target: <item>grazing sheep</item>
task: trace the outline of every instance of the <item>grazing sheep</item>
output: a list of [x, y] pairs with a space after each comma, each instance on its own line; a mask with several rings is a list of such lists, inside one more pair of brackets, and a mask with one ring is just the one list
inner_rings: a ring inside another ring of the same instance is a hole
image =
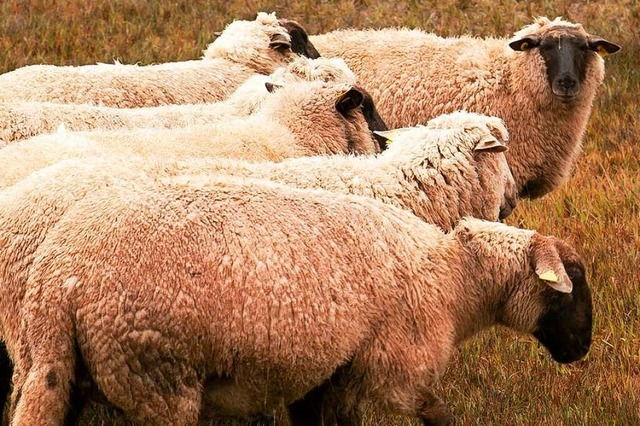
[[191, 181], [193, 185], [207, 185], [210, 176], [231, 175], [271, 180], [302, 188], [317, 188], [349, 194], [369, 196], [411, 211], [420, 218], [449, 232], [465, 215], [493, 221], [507, 217], [515, 206], [516, 198], [515, 184], [504, 155], [507, 148], [502, 143], [509, 138], [502, 122], [499, 118], [461, 112], [437, 117], [422, 127], [381, 132], [394, 140], [388, 149], [378, 156], [347, 157], [341, 156], [292, 158], [279, 163], [248, 163], [237, 160], [209, 159], [182, 162], [182, 166], [165, 173], [177, 181]]
[[0, 132], [0, 146], [8, 144], [40, 134], [53, 132], [61, 125], [72, 131], [99, 129], [148, 128], [174, 128], [215, 122], [225, 118], [246, 116], [256, 112], [269, 94], [268, 83], [281, 85], [297, 81], [319, 81], [355, 84], [355, 77], [342, 60], [324, 58], [310, 59], [300, 56], [285, 67], [279, 68], [269, 76], [256, 75], [246, 80], [227, 100], [215, 103], [168, 105], [138, 108], [119, 108], [81, 104], [77, 105], [41, 102], [24, 102], [0, 103], [0, 122], [4, 124]]
[[535, 22], [518, 31], [512, 39], [463, 37], [444, 38], [418, 30], [398, 29], [364, 30], [340, 30], [310, 38], [322, 55], [342, 57], [358, 77], [359, 83], [373, 95], [384, 121], [392, 128], [420, 124], [440, 114], [462, 109], [502, 118], [510, 132], [511, 140], [507, 156], [521, 196], [535, 198], [542, 196], [562, 184], [570, 175], [576, 162], [595, 95], [604, 78], [604, 62], [601, 57], [619, 50], [619, 46], [586, 32], [581, 25], [557, 19], [538, 18]]
[[471, 219], [462, 221], [450, 235], [402, 210], [368, 198], [280, 186], [262, 181], [220, 177], [220, 182], [205, 189], [179, 185], [115, 185], [93, 191], [69, 210], [37, 248], [27, 284], [22, 315], [21, 349], [16, 364], [13, 425], [62, 424], [77, 364], [81, 361], [110, 402], [139, 424], [195, 425], [201, 416], [247, 416], [271, 410], [279, 401], [292, 402], [328, 378], [347, 361], [350, 369], [341, 372], [336, 394], [340, 396], [339, 418], [356, 419], [360, 402], [369, 401], [389, 410], [422, 418], [424, 422], [441, 421], [448, 416], [440, 401], [429, 392], [430, 385], [442, 374], [455, 345], [496, 322], [535, 336], [558, 362], [572, 362], [586, 355], [591, 341], [591, 302], [583, 265], [576, 252], [564, 242], [529, 231]]
[[264, 160], [279, 161], [285, 158], [323, 154], [368, 154], [381, 151], [380, 145], [372, 134], [372, 130], [386, 130], [386, 126], [379, 119], [370, 97], [357, 89], [344, 84], [314, 81], [291, 83], [277, 90], [263, 101], [262, 109], [251, 116], [226, 120], [221, 122], [184, 128], [95, 131], [74, 133], [63, 130], [53, 135], [42, 135], [10, 145], [0, 150], [0, 162], [2, 169], [0, 176], [0, 189], [9, 186], [31, 173], [63, 159], [110, 155], [128, 155], [153, 156], [173, 159], [210, 156], [240, 158], [252, 161]]
[[261, 12], [254, 21], [233, 21], [208, 48], [203, 59], [145, 66], [114, 64], [103, 64], [80, 66], [31, 65], [0, 75], [0, 100], [13, 102], [17, 100], [42, 101], [65, 103], [92, 103], [106, 106], [134, 108], [173, 104], [216, 102], [226, 98], [249, 77], [256, 74], [270, 74], [278, 67], [283, 66], [299, 55], [318, 57], [317, 52], [310, 43], [304, 30], [295, 22], [277, 19], [275, 15]]
[[[22, 267], [47, 232], [73, 203], [84, 196], [89, 188], [95, 190], [108, 185], [113, 185], [125, 178], [182, 180], [187, 179], [198, 185], [205, 185], [210, 180], [196, 177], [203, 172], [210, 175], [231, 174], [265, 178], [301, 187], [318, 187], [340, 192], [368, 195], [412, 211], [422, 219], [449, 230], [465, 215], [494, 220], [510, 213], [515, 197], [514, 184], [503, 154], [483, 154], [506, 149], [497, 139], [507, 140], [506, 130], [499, 119], [472, 114], [458, 113], [432, 119], [425, 128], [405, 130], [397, 136], [389, 149], [378, 158], [360, 158], [322, 157], [292, 160], [281, 163], [248, 164], [217, 159], [145, 164], [143, 159], [104, 158], [89, 160], [65, 161], [31, 176], [4, 193], [0, 200], [0, 208], [6, 216], [0, 215], [0, 230], [3, 224], [20, 227], [19, 250], [15, 245], [15, 232], [9, 232], [0, 247], [6, 251], [11, 250], [21, 261], [16, 263], [11, 259], [0, 260], [0, 270], [7, 271], [6, 284], [12, 283], [11, 288], [23, 288], [26, 274]], [[34, 202], [44, 211], [56, 214], [40, 213], [35, 223], [28, 215], [18, 215], [16, 211], [29, 212]], [[12, 306], [18, 306], [20, 301], [4, 294], [0, 300], [12, 300]], [[17, 330], [17, 325], [6, 324], [2, 330]], [[32, 194], [51, 194], [51, 199], [38, 195], [35, 202]], [[7, 319], [20, 318], [19, 314], [11, 314]], [[57, 195], [61, 191], [65, 192], [64, 198]]]

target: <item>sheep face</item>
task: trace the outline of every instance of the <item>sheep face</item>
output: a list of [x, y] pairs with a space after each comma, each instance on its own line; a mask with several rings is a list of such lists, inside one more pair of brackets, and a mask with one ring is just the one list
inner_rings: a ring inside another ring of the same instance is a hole
[[[360, 87], [359, 90], [362, 93], [363, 97], [361, 105], [362, 112], [371, 132], [382, 131], [387, 131], [388, 127], [380, 116], [376, 108], [372, 97], [367, 91]], [[387, 139], [375, 133], [372, 134], [379, 147], [380, 151], [384, 151], [387, 147]]]
[[601, 38], [587, 34], [580, 26], [552, 26], [549, 30], [542, 33], [523, 37], [509, 43], [510, 47], [517, 51], [526, 51], [537, 48], [545, 64], [548, 83], [552, 93], [562, 101], [567, 103], [573, 101], [580, 92], [581, 86], [587, 75], [587, 70], [592, 66], [593, 62], [599, 60], [595, 55], [605, 56], [618, 51], [620, 47]]
[[289, 129], [300, 138], [300, 142], [317, 154], [368, 154], [380, 152], [379, 145], [374, 138], [373, 130], [386, 129], [384, 122], [375, 119], [378, 115], [372, 102], [362, 90], [349, 84], [314, 81], [306, 82], [302, 81], [281, 85], [267, 84], [267, 90], [273, 92], [273, 96], [266, 100], [261, 112], [276, 118], [278, 122]]
[[222, 58], [248, 66], [259, 73], [268, 74], [273, 73], [277, 67], [284, 66], [301, 55], [316, 58], [320, 55], [308, 39], [306, 31], [298, 24], [293, 21], [283, 20], [278, 20], [274, 13], [268, 14], [260, 11], [254, 21], [237, 20], [229, 24], [216, 40], [208, 46], [204, 53], [204, 58]]
[[[548, 244], [553, 244], [558, 253], [568, 280], [570, 280], [570, 293], [561, 292], [548, 287], [543, 294], [546, 308], [543, 314], [539, 317], [536, 329], [533, 334], [549, 351], [554, 359], [561, 363], [569, 363], [581, 359], [588, 351], [591, 343], [592, 329], [592, 303], [590, 291], [586, 280], [584, 264], [575, 251], [568, 245], [562, 241], [552, 237]], [[543, 278], [556, 278], [552, 276]]]
[[[481, 150], [476, 146], [474, 153], [478, 174], [483, 191], [482, 196], [486, 202], [481, 205], [494, 206], [499, 204], [499, 209], [494, 216], [487, 215], [484, 211], [475, 213], [478, 217], [484, 217], [494, 219], [503, 220], [509, 216], [515, 208], [517, 204], [517, 187], [503, 151], [497, 149]], [[494, 200], [500, 200], [500, 202], [494, 202]]]
[[531, 332], [543, 346], [547, 348], [554, 359], [561, 363], [568, 363], [581, 359], [588, 351], [591, 343], [592, 329], [592, 304], [590, 291], [585, 276], [584, 264], [574, 249], [559, 239], [534, 233], [531, 237], [528, 251], [530, 271], [509, 299], [505, 306], [503, 319], [509, 325], [517, 329]]
[[369, 134], [375, 141], [378, 152], [386, 149], [386, 139], [377, 135], [375, 131], [384, 131], [388, 130], [386, 125], [378, 113], [372, 98], [365, 90], [360, 87], [354, 86], [344, 94], [338, 98], [335, 104], [336, 110], [346, 119], [349, 126], [355, 128], [348, 132], [348, 144], [350, 152], [355, 153], [363, 153], [356, 147], [368, 145], [367, 143], [359, 140], [362, 133], [359, 129], [361, 126], [361, 115], [364, 119], [369, 130]]

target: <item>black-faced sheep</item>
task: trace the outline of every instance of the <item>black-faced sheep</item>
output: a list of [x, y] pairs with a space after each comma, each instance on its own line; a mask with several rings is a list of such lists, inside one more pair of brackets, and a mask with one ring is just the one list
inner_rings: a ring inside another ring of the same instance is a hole
[[541, 196], [559, 186], [570, 176], [576, 161], [594, 97], [604, 78], [604, 62], [601, 57], [619, 50], [619, 46], [586, 32], [581, 25], [557, 19], [538, 18], [535, 22], [518, 31], [512, 39], [461, 37], [444, 38], [418, 30], [398, 29], [364, 30], [340, 30], [310, 38], [322, 55], [343, 58], [358, 77], [358, 81], [374, 98], [383, 118], [391, 128], [421, 124], [438, 115], [462, 109], [502, 118], [510, 132], [511, 142], [507, 156], [521, 196], [533, 198]]
[[346, 84], [315, 81], [290, 83], [271, 94], [264, 101], [259, 111], [249, 116], [230, 119], [215, 123], [173, 129], [99, 130], [83, 132], [68, 132], [64, 130], [51, 135], [41, 135], [9, 145], [0, 150], [0, 163], [3, 171], [0, 175], [0, 188], [6, 187], [33, 172], [63, 159], [112, 155], [136, 155], [174, 159], [207, 156], [241, 158], [251, 161], [267, 160], [280, 161], [285, 158], [325, 154], [369, 154], [381, 151], [381, 144], [372, 133], [373, 130], [386, 130], [384, 123], [379, 119], [372, 100], [365, 92]]
[[58, 102], [63, 103], [91, 103], [99, 105], [130, 108], [174, 104], [216, 102], [226, 98], [249, 77], [256, 74], [270, 74], [277, 68], [286, 64], [300, 55], [318, 57], [317, 52], [309, 41], [305, 31], [293, 21], [278, 20], [275, 15], [261, 12], [254, 21], [233, 21], [207, 49], [203, 59], [144, 66], [115, 64], [104, 64], [75, 66], [31, 65], [0, 75], [0, 100], [12, 102], [18, 100]]
[[575, 251], [562, 241], [530, 231], [471, 219], [462, 221], [449, 235], [401, 210], [369, 198], [285, 187], [255, 180], [236, 180], [221, 177], [219, 184], [205, 190], [182, 185], [143, 184], [115, 185], [93, 191], [69, 210], [39, 246], [29, 274], [22, 315], [21, 349], [16, 364], [14, 426], [62, 423], [79, 358], [108, 400], [140, 424], [196, 424], [203, 405], [219, 416], [243, 416], [268, 411], [281, 400], [292, 402], [333, 375], [347, 361], [350, 367], [341, 373], [336, 392], [340, 397], [339, 418], [357, 419], [360, 402], [369, 401], [392, 411], [422, 418], [425, 423], [447, 417], [442, 405], [430, 392], [431, 383], [441, 375], [456, 344], [496, 322], [536, 336], [558, 362], [572, 362], [586, 355], [591, 341], [591, 301], [582, 263]]
[[319, 81], [355, 84], [356, 78], [340, 58], [324, 58], [310, 59], [301, 57], [294, 60], [285, 67], [279, 68], [270, 75], [255, 75], [249, 78], [226, 100], [214, 103], [165, 105], [154, 107], [120, 108], [82, 104], [69, 104], [28, 101], [5, 102], [0, 104], [0, 122], [4, 124], [0, 132], [0, 146], [12, 143], [41, 134], [54, 132], [61, 125], [72, 131], [99, 129], [171, 128], [211, 123], [235, 117], [243, 117], [258, 111], [269, 94], [268, 85], [281, 85], [297, 81]]
[[514, 181], [504, 156], [508, 134], [500, 119], [472, 113], [459, 112], [438, 117], [428, 122], [426, 126], [380, 132], [393, 140], [388, 149], [378, 156], [347, 157], [343, 156], [324, 156], [293, 158], [277, 163], [252, 163], [236, 160], [213, 159], [189, 160], [170, 165], [170, 169], [164, 173], [177, 181], [190, 181], [192, 185], [206, 186], [211, 176], [228, 175], [265, 179], [301, 188], [319, 188], [341, 193], [368, 196], [413, 212], [418, 217], [447, 231], [451, 230], [463, 217], [467, 216], [496, 221], [509, 215], [515, 206], [517, 195]]

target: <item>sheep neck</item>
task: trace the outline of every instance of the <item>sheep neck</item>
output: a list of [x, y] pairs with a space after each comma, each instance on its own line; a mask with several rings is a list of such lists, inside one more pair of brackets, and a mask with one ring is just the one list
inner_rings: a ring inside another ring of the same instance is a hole
[[[573, 168], [591, 111], [594, 97], [604, 77], [604, 69], [602, 59], [595, 57], [589, 62], [586, 76], [580, 93], [576, 99], [565, 104], [552, 93], [544, 74], [544, 62], [541, 56], [534, 52], [509, 52], [505, 54], [505, 84], [500, 92], [506, 101], [519, 107], [496, 109], [488, 112], [502, 117], [510, 132], [510, 141], [509, 150], [506, 154], [520, 193], [535, 198], [547, 192], [563, 182]], [[531, 185], [539, 186], [539, 190], [531, 190], [529, 194], [523, 193]], [[499, 107], [501, 101], [496, 101], [495, 105]], [[541, 78], [544, 82], [544, 86], [540, 87]], [[531, 77], [523, 79], [522, 74]], [[534, 78], [542, 73], [542, 77]]]
[[450, 259], [456, 259], [451, 268], [455, 271], [452, 290], [461, 295], [450, 307], [451, 316], [455, 325], [455, 343], [460, 343], [492, 325], [503, 322], [503, 314], [505, 306], [517, 289], [518, 283], [522, 282], [521, 272], [526, 264], [528, 243], [531, 233], [527, 231], [509, 238], [489, 238], [490, 234], [475, 236], [472, 241], [458, 245]]

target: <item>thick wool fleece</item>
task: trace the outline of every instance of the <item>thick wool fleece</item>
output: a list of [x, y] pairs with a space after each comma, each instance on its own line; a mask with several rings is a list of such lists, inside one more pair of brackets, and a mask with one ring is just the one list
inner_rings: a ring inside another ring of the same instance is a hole
[[294, 158], [278, 163], [250, 163], [237, 160], [208, 159], [179, 162], [178, 169], [164, 173], [176, 180], [206, 187], [211, 178], [221, 174], [264, 179], [304, 188], [319, 188], [341, 193], [368, 196], [413, 212], [418, 217], [449, 231], [465, 216], [497, 221], [501, 212], [509, 213], [515, 204], [516, 194], [514, 181], [503, 153], [484, 153], [474, 151], [485, 137], [494, 137], [502, 141], [507, 141], [507, 132], [500, 119], [469, 113], [455, 113], [432, 120], [424, 127], [407, 130], [398, 135], [388, 149], [377, 156], [347, 157], [339, 156]]
[[13, 422], [20, 425], [62, 420], [78, 353], [107, 399], [136, 422], [162, 425], [196, 424], [205, 390], [205, 406], [220, 415], [246, 415], [271, 409], [281, 398], [290, 402], [330, 376], [338, 366], [351, 359], [350, 378], [361, 393], [357, 396], [401, 413], [421, 416], [425, 401], [432, 401], [428, 386], [441, 374], [456, 343], [501, 319], [498, 308], [506, 304], [517, 314], [513, 328], [531, 333], [545, 307], [545, 287], [532, 272], [531, 243], [534, 233], [496, 224], [490, 225], [473, 221], [464, 221], [459, 231], [447, 235], [406, 212], [370, 199], [315, 190], [299, 190], [258, 181], [221, 178], [219, 184], [206, 190], [179, 185], [115, 185], [96, 190], [74, 205], [48, 234], [36, 252], [26, 292], [21, 336], [24, 344], [17, 362], [16, 386], [22, 392]]
[[278, 68], [270, 76], [256, 75], [249, 78], [226, 100], [214, 103], [167, 105], [152, 107], [130, 108], [118, 108], [85, 104], [66, 104], [42, 102], [13, 102], [0, 104], [0, 120], [4, 125], [0, 132], [0, 146], [8, 144], [40, 134], [54, 132], [62, 124], [67, 129], [73, 131], [100, 129], [167, 128], [185, 127], [216, 122], [226, 118], [247, 116], [259, 110], [266, 98], [270, 95], [265, 85], [269, 82], [280, 85], [298, 81], [319, 81], [355, 84], [355, 77], [342, 60], [323, 58], [312, 59], [300, 57], [285, 67]]
[[371, 133], [361, 109], [355, 108], [343, 115], [336, 110], [335, 101], [352, 87], [344, 84], [317, 82], [299, 82], [289, 84], [270, 95], [264, 102], [259, 112], [247, 117], [235, 118], [215, 123], [193, 126], [186, 128], [95, 131], [74, 133], [63, 130], [51, 135], [42, 135], [10, 145], [0, 150], [0, 163], [3, 171], [0, 175], [0, 189], [9, 186], [33, 172], [64, 159], [111, 155], [134, 155], [172, 159], [213, 156], [220, 157], [242, 158], [251, 161], [280, 161], [286, 158], [325, 154], [369, 154], [379, 152], [379, 148]]
[[[342, 57], [358, 77], [358, 81], [375, 99], [381, 115], [390, 128], [421, 124], [438, 115], [461, 109], [502, 118], [510, 132], [511, 142], [507, 157], [522, 196], [530, 196], [524, 189], [527, 183], [535, 183], [540, 190], [533, 196], [539, 196], [561, 185], [571, 174], [581, 149], [581, 143], [590, 114], [594, 97], [604, 78], [604, 61], [594, 52], [589, 51], [586, 69], [586, 78], [576, 99], [566, 104], [553, 94], [546, 76], [546, 66], [538, 49], [518, 53], [508, 46], [509, 39], [495, 38], [454, 37], [444, 38], [418, 30], [400, 29], [382, 29], [378, 30], [340, 30], [310, 38], [322, 55]], [[556, 19], [539, 18], [535, 23], [516, 33], [516, 39], [525, 35], [542, 35], [550, 31], [560, 32], [566, 27], [573, 31], [578, 27], [587, 36], [581, 26]]]
[[203, 59], [144, 66], [115, 64], [105, 64], [74, 66], [33, 65], [0, 75], [0, 100], [5, 101], [23, 100], [68, 103], [87, 103], [124, 108], [132, 108], [174, 104], [217, 102], [226, 98], [249, 77], [257, 73], [268, 74], [299, 56], [291, 50], [270, 45], [272, 36], [277, 33], [286, 39], [291, 39], [286, 28], [279, 24], [275, 15], [260, 12], [255, 21], [237, 21], [229, 25], [218, 39], [212, 43]]

